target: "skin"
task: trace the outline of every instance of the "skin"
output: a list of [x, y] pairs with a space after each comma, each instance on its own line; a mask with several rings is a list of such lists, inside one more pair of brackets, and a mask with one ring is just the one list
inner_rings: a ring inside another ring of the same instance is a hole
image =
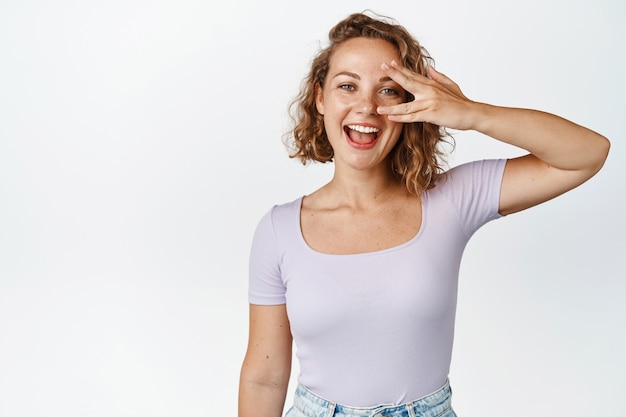
[[[343, 254], [369, 252], [396, 246], [409, 240], [417, 233], [421, 224], [421, 203], [419, 197], [408, 193], [390, 172], [389, 152], [397, 141], [404, 123], [426, 121], [457, 130], [475, 130], [495, 139], [528, 150], [528, 155], [509, 160], [505, 168], [498, 211], [504, 215], [514, 213], [544, 202], [578, 186], [590, 178], [602, 167], [609, 150], [609, 141], [595, 132], [554, 115], [534, 110], [499, 107], [469, 100], [452, 80], [429, 66], [427, 78], [398, 65], [400, 58], [391, 44], [381, 40], [355, 38], [341, 44], [331, 58], [328, 76], [323, 86], [317, 86], [316, 106], [324, 120], [326, 130], [335, 154], [335, 173], [330, 183], [302, 199], [301, 229], [307, 243], [315, 250], [326, 253]], [[291, 367], [292, 338], [285, 306], [266, 306], [250, 305], [250, 341], [240, 376], [239, 417], [278, 417], [282, 414]], [[352, 142], [344, 127], [355, 124], [378, 127], [380, 131], [375, 142], [361, 146]], [[416, 96], [414, 101], [403, 103], [406, 91]]]
[[250, 305], [249, 336], [248, 346], [242, 367], [240, 376], [238, 414], [241, 417], [277, 417], [282, 414], [291, 370], [292, 344], [292, 337], [287, 316], [285, 305], [271, 306]]
[[[386, 158], [397, 142], [402, 130], [403, 124], [377, 114], [377, 107], [397, 105], [404, 101], [406, 94], [403, 88], [381, 69], [381, 59], [385, 62], [401, 59], [393, 46], [384, 41], [362, 38], [358, 38], [346, 42], [339, 46], [331, 58], [328, 74], [323, 86], [316, 85], [316, 105], [318, 112], [324, 116], [324, 126], [335, 155], [335, 177], [331, 184], [337, 181], [342, 181], [344, 175], [350, 175], [352, 181], [355, 176], [372, 177], [388, 177], [388, 162]], [[365, 149], [348, 140], [344, 129], [349, 125], [356, 125], [374, 127], [381, 130], [376, 146]], [[363, 59], [363, 48], [371, 48], [371, 52], [377, 58]]]

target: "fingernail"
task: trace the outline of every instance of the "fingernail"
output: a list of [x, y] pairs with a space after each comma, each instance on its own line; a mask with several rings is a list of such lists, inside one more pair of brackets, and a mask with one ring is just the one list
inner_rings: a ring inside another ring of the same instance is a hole
[[381, 66], [382, 69], [384, 70], [388, 70], [390, 68], [388, 64], [387, 63], [383, 63]]
[[394, 59], [393, 61], [392, 59], [391, 64], [393, 67], [397, 67], [398, 65], [398, 64]]

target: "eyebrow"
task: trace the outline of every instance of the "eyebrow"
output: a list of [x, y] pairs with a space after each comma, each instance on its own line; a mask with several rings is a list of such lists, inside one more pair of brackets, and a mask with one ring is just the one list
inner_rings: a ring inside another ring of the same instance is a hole
[[[347, 71], [343, 71], [336, 74], [332, 77], [333, 79], [339, 76], [343, 75], [359, 80], [361, 79], [359, 75], [358, 74]], [[384, 76], [379, 79], [379, 82], [383, 82], [394, 81], [388, 76]]]

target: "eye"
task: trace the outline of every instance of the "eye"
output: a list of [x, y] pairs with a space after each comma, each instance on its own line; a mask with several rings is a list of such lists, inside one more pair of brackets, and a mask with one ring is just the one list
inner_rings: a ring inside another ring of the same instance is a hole
[[349, 84], [340, 84], [338, 87], [339, 89], [347, 91], [353, 91], [355, 89], [353, 85]]
[[381, 91], [382, 94], [387, 95], [395, 96], [399, 95], [399, 92], [396, 90], [392, 88], [383, 88]]

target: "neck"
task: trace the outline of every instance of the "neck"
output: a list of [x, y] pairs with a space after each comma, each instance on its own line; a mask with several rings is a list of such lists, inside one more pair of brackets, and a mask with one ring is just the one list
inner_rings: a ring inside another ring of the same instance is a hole
[[364, 171], [350, 170], [348, 171], [342, 170], [336, 166], [334, 175], [331, 181], [326, 186], [328, 192], [333, 195], [337, 202], [355, 207], [367, 205], [378, 202], [383, 200], [391, 195], [406, 194], [407, 192], [403, 185], [392, 172], [390, 166], [381, 167], [381, 169]]

